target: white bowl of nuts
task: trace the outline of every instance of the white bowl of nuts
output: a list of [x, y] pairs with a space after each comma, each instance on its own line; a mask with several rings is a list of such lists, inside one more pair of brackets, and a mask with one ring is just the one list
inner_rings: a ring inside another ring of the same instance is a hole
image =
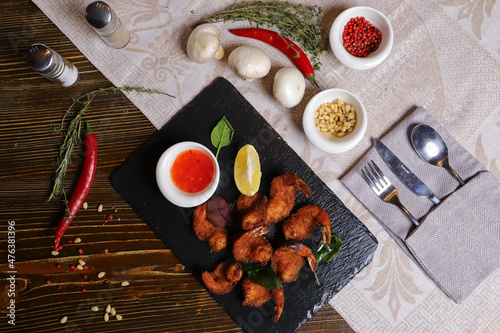
[[303, 118], [303, 126], [305, 134], [315, 147], [329, 153], [341, 153], [349, 150], [358, 144], [366, 132], [367, 126], [367, 116], [365, 108], [361, 101], [357, 96], [346, 90], [340, 89], [327, 89], [315, 95], [308, 103], [304, 111]]

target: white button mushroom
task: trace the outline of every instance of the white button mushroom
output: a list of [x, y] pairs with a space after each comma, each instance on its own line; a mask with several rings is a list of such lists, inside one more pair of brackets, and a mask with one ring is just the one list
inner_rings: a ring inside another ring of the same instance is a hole
[[224, 55], [224, 51], [220, 44], [220, 33], [218, 28], [214, 24], [206, 23], [207, 24], [202, 24], [196, 27], [188, 38], [187, 47], [187, 54], [189, 58], [197, 63], [203, 64], [208, 62], [214, 58], [218, 60], [222, 59]]
[[271, 67], [271, 60], [268, 55], [257, 47], [249, 46], [240, 46], [231, 52], [228, 58], [228, 63], [231, 69], [240, 77], [245, 81], [249, 81], [266, 76], [269, 72]]
[[273, 85], [273, 94], [275, 99], [282, 105], [288, 108], [294, 107], [299, 104], [302, 99], [304, 95], [305, 89], [305, 82], [304, 78], [302, 74], [298, 69], [291, 67], [282, 68], [276, 73]]

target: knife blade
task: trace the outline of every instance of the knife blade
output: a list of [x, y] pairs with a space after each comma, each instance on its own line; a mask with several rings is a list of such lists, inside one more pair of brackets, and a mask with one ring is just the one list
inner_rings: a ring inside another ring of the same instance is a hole
[[418, 196], [422, 197], [426, 197], [430, 200], [435, 204], [440, 203], [440, 199], [405, 165], [402, 161], [379, 140], [375, 138], [375, 147], [377, 151], [386, 164], [389, 168], [406, 187]]

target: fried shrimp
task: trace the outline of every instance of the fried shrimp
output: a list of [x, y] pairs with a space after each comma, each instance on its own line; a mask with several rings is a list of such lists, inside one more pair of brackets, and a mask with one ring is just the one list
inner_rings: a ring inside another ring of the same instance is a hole
[[241, 223], [241, 228], [244, 230], [249, 230], [266, 224], [267, 202], [267, 197], [261, 193], [257, 192], [254, 196], [249, 196], [241, 194], [237, 201], [236, 206], [236, 213], [240, 215], [242, 220]]
[[271, 245], [267, 238], [263, 235], [269, 231], [269, 227], [265, 226], [260, 226], [244, 233], [233, 243], [233, 256], [237, 261], [246, 262], [259, 262], [263, 266], [265, 266], [272, 256], [273, 250]]
[[292, 245], [282, 246], [274, 250], [271, 262], [271, 267], [283, 283], [292, 282], [296, 280], [300, 270], [304, 264], [304, 258], [307, 258], [312, 271], [314, 272], [317, 265], [315, 256], [308, 247], [300, 243], [297, 243]]
[[283, 311], [284, 305], [284, 298], [283, 285], [278, 289], [268, 289], [253, 282], [248, 277], [242, 282], [242, 286], [244, 297], [243, 306], [259, 307], [274, 298], [276, 315], [275, 314], [274, 322], [278, 321]]
[[298, 209], [298, 211], [294, 213], [284, 222], [282, 228], [286, 240], [303, 240], [309, 238], [312, 234], [315, 228], [319, 225], [322, 227], [322, 240], [324, 244], [330, 244], [331, 240], [331, 232], [330, 227], [331, 221], [327, 212], [319, 207], [314, 205], [307, 205]]
[[271, 290], [264, 287], [251, 281], [248, 277], [243, 280], [242, 285], [242, 289], [244, 297], [243, 305], [253, 307], [259, 307], [272, 299], [272, 295]]
[[227, 238], [228, 233], [226, 228], [222, 228], [216, 227], [209, 222], [207, 218], [207, 203], [204, 203], [196, 208], [193, 214], [193, 228], [197, 237], [202, 241], [208, 242], [210, 249], [215, 252], [219, 251], [226, 248], [227, 244]]
[[208, 289], [212, 292], [220, 295], [229, 293], [234, 287], [237, 283], [242, 277], [243, 271], [239, 262], [230, 261], [224, 261], [217, 265], [213, 272], [206, 271], [202, 272], [202, 279]]
[[275, 324], [279, 319], [283, 311], [284, 307], [284, 290], [282, 285], [279, 289], [272, 289], [271, 292], [272, 292], [275, 304], [275, 309], [273, 309], [277, 312], [274, 319]]
[[290, 213], [295, 203], [296, 192], [299, 191], [306, 196], [311, 196], [311, 190], [307, 185], [297, 174], [291, 173], [287, 173], [273, 179], [271, 184], [270, 197], [268, 201], [267, 208], [266, 224], [279, 222], [286, 218]]

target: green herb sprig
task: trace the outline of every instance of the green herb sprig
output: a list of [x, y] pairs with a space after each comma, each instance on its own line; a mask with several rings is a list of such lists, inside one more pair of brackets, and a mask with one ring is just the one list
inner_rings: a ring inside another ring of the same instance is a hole
[[323, 36], [323, 31], [319, 24], [323, 16], [323, 11], [321, 7], [315, 5], [311, 6], [286, 2], [271, 1], [267, 2], [259, 1], [254, 1], [237, 4], [208, 18], [207, 21], [212, 23], [234, 21], [247, 21], [258, 26], [264, 26], [278, 29], [281, 34], [302, 45], [303, 49], [312, 56], [312, 63], [315, 70], [319, 70], [321, 66], [320, 55], [327, 49], [326, 40]]
[[259, 264], [250, 264], [242, 266], [243, 270], [247, 273], [252, 282], [260, 285], [265, 288], [270, 289], [277, 289], [281, 288], [282, 284], [280, 280], [275, 273], [271, 267], [267, 266], [262, 266]]
[[225, 116], [222, 117], [222, 118], [213, 129], [211, 133], [211, 142], [214, 147], [217, 148], [216, 157], [217, 158], [221, 148], [229, 145], [232, 141], [234, 133], [234, 129]]
[[[335, 234], [331, 234], [331, 244], [324, 244], [320, 239], [316, 253], [315, 258], [316, 256], [316, 261], [318, 265], [322, 263], [327, 263], [334, 259], [340, 252], [342, 248], [342, 241], [339, 236]], [[318, 285], [320, 284], [318, 279], [316, 273], [314, 273]]]
[[[56, 126], [52, 126], [53, 131], [64, 136], [64, 141], [60, 147], [59, 152], [52, 191], [48, 200], [49, 201], [57, 195], [64, 195], [64, 200], [67, 204], [65, 188], [61, 183], [66, 173], [68, 167], [71, 161], [71, 156], [75, 146], [81, 142], [82, 119], [94, 98], [98, 95], [105, 95], [111, 93], [137, 91], [152, 94], [161, 94], [173, 97], [172, 95], [160, 91], [141, 88], [123, 87], [108, 87], [106, 88], [100, 88], [84, 94], [77, 98], [72, 98], [72, 103], [69, 108], [65, 111], [64, 115], [60, 124]], [[66, 130], [64, 129], [67, 117], [72, 115], [74, 116], [67, 126]], [[81, 106], [80, 111], [74, 111], [77, 105]]]

